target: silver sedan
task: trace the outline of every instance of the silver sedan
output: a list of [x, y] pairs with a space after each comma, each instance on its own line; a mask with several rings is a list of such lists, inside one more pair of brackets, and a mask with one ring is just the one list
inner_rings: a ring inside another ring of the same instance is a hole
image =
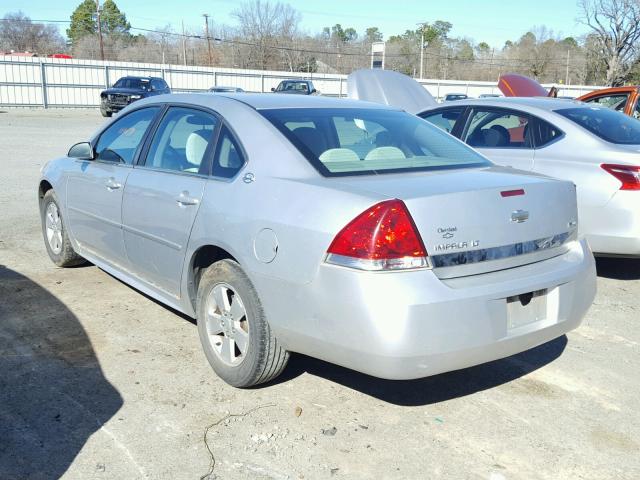
[[231, 385], [245, 387], [274, 379], [284, 368], [291, 352], [300, 352], [370, 374], [395, 380], [422, 377], [504, 357], [553, 339], [578, 326], [596, 294], [594, 261], [586, 242], [578, 236], [575, 191], [572, 183], [495, 166], [452, 136], [408, 113], [375, 104], [317, 97], [238, 94], [160, 96], [136, 102], [99, 130], [90, 141], [73, 145], [67, 156], [50, 161], [44, 168], [38, 189], [46, 249], [54, 264], [65, 267], [89, 261], [159, 301], [196, 319], [205, 355], [217, 374]]

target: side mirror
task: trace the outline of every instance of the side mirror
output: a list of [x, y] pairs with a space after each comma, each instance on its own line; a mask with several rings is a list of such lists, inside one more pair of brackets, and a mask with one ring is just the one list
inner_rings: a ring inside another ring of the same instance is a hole
[[275, 88], [273, 86], [271, 89], [272, 92], [275, 92]]
[[319, 94], [320, 92], [316, 89], [315, 88], [311, 90], [311, 93], [314, 94]]
[[82, 160], [94, 160], [95, 159], [93, 148], [89, 142], [83, 142], [73, 145], [69, 150], [67, 156], [71, 158], [74, 158]]

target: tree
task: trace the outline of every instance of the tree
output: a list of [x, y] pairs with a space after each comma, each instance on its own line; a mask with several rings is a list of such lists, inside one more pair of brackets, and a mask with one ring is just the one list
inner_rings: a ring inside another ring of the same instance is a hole
[[[272, 3], [268, 1], [254, 0], [249, 2], [242, 3], [231, 15], [239, 22], [238, 35], [243, 41], [249, 43], [248, 50], [249, 58], [247, 64], [255, 68], [265, 69], [278, 67], [278, 56], [282, 57], [291, 71], [301, 60], [293, 57], [300, 53], [292, 49], [293, 43], [299, 36], [299, 25], [301, 18], [300, 13], [287, 4], [277, 3]], [[285, 47], [279, 51], [278, 47]]]
[[335, 24], [330, 30], [328, 26], [323, 29], [323, 35], [335, 40], [343, 43], [352, 42], [356, 40], [358, 35], [355, 29], [350, 27], [343, 29], [342, 24]]
[[370, 27], [366, 29], [365, 34], [365, 38], [366, 42], [370, 43], [383, 41], [382, 40], [383, 36], [382, 32], [380, 32], [378, 27]]
[[[88, 35], [95, 35], [97, 31], [96, 1], [92, 0], [85, 0], [72, 12], [70, 26], [67, 30], [67, 35], [73, 45], [76, 45], [81, 38]], [[105, 0], [101, 8], [100, 22], [103, 34], [109, 36], [118, 36], [129, 37], [131, 26], [127, 20], [125, 14], [121, 12], [113, 0]]]
[[56, 27], [52, 25], [46, 25], [32, 22], [30, 18], [25, 15], [21, 12], [7, 13], [0, 22], [0, 50], [13, 50], [19, 52], [32, 52], [40, 54], [55, 53], [65, 50], [65, 44], [64, 40]]
[[637, 45], [640, 40], [640, 0], [580, 0], [579, 5], [582, 11], [581, 22], [591, 28], [594, 34], [596, 54], [601, 57], [607, 67], [606, 76], [607, 84], [613, 86], [623, 84], [627, 75], [629, 74], [638, 55], [638, 49]]

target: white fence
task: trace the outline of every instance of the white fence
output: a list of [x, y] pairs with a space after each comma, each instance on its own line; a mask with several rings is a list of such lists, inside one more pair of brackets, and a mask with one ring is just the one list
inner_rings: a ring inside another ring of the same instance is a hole
[[[99, 92], [111, 85], [119, 78], [126, 75], [158, 76], [165, 79], [174, 92], [191, 92], [204, 91], [213, 86], [228, 86], [239, 87], [251, 92], [268, 92], [283, 79], [306, 78], [313, 80], [315, 86], [323, 95], [336, 96], [346, 96], [346, 75], [330, 74], [313, 74], [203, 67], [122, 62], [108, 62], [84, 60], [0, 56], [0, 107], [72, 107], [77, 108], [99, 106]], [[484, 93], [499, 93], [495, 82], [488, 82], [444, 80], [420, 80], [426, 89], [436, 97], [441, 97], [449, 93], [463, 93], [475, 97]], [[580, 86], [560, 87], [560, 95], [577, 96], [590, 91], [597, 87]]]

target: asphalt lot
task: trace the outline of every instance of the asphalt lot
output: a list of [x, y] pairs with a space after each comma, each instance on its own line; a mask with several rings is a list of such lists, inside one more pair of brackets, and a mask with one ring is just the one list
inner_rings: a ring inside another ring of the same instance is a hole
[[[581, 327], [567, 336], [516, 356], [465, 370], [416, 381], [396, 382], [379, 380], [306, 357], [294, 356], [283, 376], [274, 384], [249, 390], [235, 390], [216, 378], [202, 354], [194, 321], [169, 310], [93, 266], [59, 270], [49, 261], [43, 245], [36, 194], [39, 169], [47, 159], [64, 154], [72, 143], [85, 140], [104, 121], [96, 111], [62, 110], [6, 110], [0, 114], [0, 375], [0, 479], [27, 478], [109, 479], [116, 478], [184, 479], [322, 479], [326, 478], [427, 479], [640, 479], [640, 260], [599, 259], [598, 297]], [[202, 436], [209, 425], [207, 440], [216, 462], [210, 476], [211, 457]]]

